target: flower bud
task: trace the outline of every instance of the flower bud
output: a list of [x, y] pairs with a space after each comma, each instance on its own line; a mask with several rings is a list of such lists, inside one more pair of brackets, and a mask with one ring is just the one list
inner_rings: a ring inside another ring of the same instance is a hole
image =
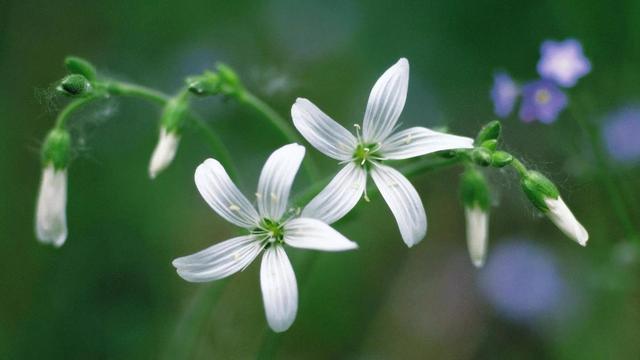
[[41, 150], [41, 160], [44, 167], [51, 165], [57, 170], [66, 169], [69, 164], [71, 156], [71, 138], [69, 133], [64, 129], [59, 129], [57, 128], [50, 131], [46, 137]]
[[228, 96], [232, 96], [236, 97], [241, 95], [243, 91], [243, 87], [238, 76], [232, 68], [224, 64], [218, 64], [217, 69], [220, 79], [220, 89], [222, 93]]
[[587, 230], [577, 220], [566, 204], [560, 196], [558, 191], [554, 184], [540, 173], [530, 170], [522, 180], [522, 186], [525, 193], [532, 203], [541, 211], [567, 236], [581, 245], [585, 247], [589, 237]]
[[501, 131], [501, 124], [497, 119], [488, 123], [481, 129], [476, 138], [476, 144], [481, 144], [488, 140], [496, 140], [499, 138]]
[[488, 185], [483, 175], [475, 169], [469, 168], [464, 173], [461, 183], [461, 194], [465, 209], [466, 227], [466, 233], [468, 249], [472, 263], [477, 267], [481, 267], [485, 262], [488, 240], [488, 229], [489, 215], [490, 197]]
[[497, 140], [495, 139], [485, 140], [480, 146], [492, 152], [496, 150], [497, 146]]
[[472, 154], [472, 159], [476, 164], [484, 167], [488, 166], [491, 162], [491, 152], [485, 148], [481, 147], [478, 147], [473, 150], [471, 156]]
[[59, 169], [52, 164], [48, 164], [43, 170], [38, 198], [36, 208], [36, 224], [35, 228], [37, 237], [40, 242], [52, 244], [56, 247], [63, 245], [67, 236], [66, 210], [67, 190], [67, 168]]
[[59, 91], [68, 96], [75, 97], [79, 97], [84, 96], [88, 94], [92, 91], [92, 87], [90, 82], [83, 75], [77, 74], [71, 74], [62, 79], [57, 89]]
[[201, 96], [207, 96], [216, 95], [220, 93], [220, 87], [221, 83], [219, 75], [212, 72], [207, 71], [203, 75], [195, 76], [187, 78], [186, 82], [190, 92], [196, 95]]
[[495, 151], [491, 156], [491, 165], [495, 167], [501, 168], [505, 166], [510, 164], [513, 160], [513, 156], [510, 154], [506, 152], [502, 151]]
[[83, 76], [90, 81], [96, 81], [97, 73], [93, 65], [86, 60], [79, 57], [71, 56], [65, 57], [65, 66], [70, 74], [79, 74]]
[[162, 171], [168, 167], [174, 158], [178, 147], [180, 138], [178, 134], [174, 132], [169, 132], [166, 128], [162, 127], [160, 130], [159, 140], [156, 147], [153, 152], [149, 166], [149, 175], [152, 180]]

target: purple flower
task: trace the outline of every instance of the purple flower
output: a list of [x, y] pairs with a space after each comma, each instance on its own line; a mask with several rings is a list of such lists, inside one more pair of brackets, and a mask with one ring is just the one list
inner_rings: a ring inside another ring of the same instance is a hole
[[634, 162], [640, 160], [640, 105], [629, 105], [621, 108], [611, 113], [605, 117], [605, 122], [603, 130], [603, 135], [606, 147], [612, 158], [621, 162]]
[[519, 114], [520, 118], [525, 122], [530, 122], [537, 119], [544, 123], [551, 123], [555, 121], [559, 113], [567, 106], [568, 100], [566, 95], [551, 81], [542, 79], [525, 84], [522, 88], [522, 95], [523, 99]]
[[512, 111], [519, 93], [519, 89], [517, 85], [509, 75], [505, 72], [499, 72], [494, 75], [494, 83], [491, 92], [491, 97], [494, 104], [494, 111], [497, 116], [504, 118], [508, 116]]
[[546, 41], [541, 45], [541, 58], [537, 65], [537, 70], [541, 77], [554, 81], [561, 86], [566, 87], [573, 87], [579, 78], [587, 74], [591, 71], [591, 65], [588, 59], [584, 56], [582, 46], [576, 39], [568, 39], [562, 42]]
[[513, 321], [526, 323], [557, 314], [566, 301], [567, 285], [565, 280], [562, 276], [554, 254], [539, 245], [516, 238], [500, 244], [495, 248], [484, 270], [480, 274], [479, 284], [482, 292], [489, 302], [499, 314]]

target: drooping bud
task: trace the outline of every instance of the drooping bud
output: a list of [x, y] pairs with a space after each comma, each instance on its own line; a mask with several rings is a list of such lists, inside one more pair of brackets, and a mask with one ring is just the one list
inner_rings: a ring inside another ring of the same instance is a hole
[[238, 76], [232, 68], [224, 64], [220, 63], [217, 66], [217, 70], [220, 77], [220, 88], [223, 94], [230, 96], [239, 96], [243, 91], [243, 87], [240, 80]]
[[506, 152], [502, 151], [495, 151], [491, 156], [491, 165], [495, 167], [501, 168], [510, 164], [513, 160], [513, 156], [510, 154]]
[[203, 75], [200, 75], [187, 78], [186, 82], [190, 92], [196, 95], [201, 96], [207, 96], [216, 95], [220, 93], [221, 80], [219, 75], [210, 71], [206, 71]]
[[70, 74], [79, 74], [83, 76], [90, 81], [95, 81], [97, 76], [97, 72], [92, 64], [86, 60], [79, 57], [73, 56], [69, 56], [65, 58], [65, 66]]
[[66, 211], [67, 189], [67, 170], [70, 160], [70, 149], [71, 141], [69, 133], [63, 129], [53, 129], [47, 136], [43, 145], [42, 154], [43, 171], [36, 208], [36, 235], [41, 242], [52, 244], [57, 247], [61, 246], [65, 241], [67, 236]]
[[71, 74], [62, 79], [57, 89], [59, 91], [64, 94], [68, 96], [75, 97], [79, 97], [88, 95], [92, 90], [91, 84], [86, 77], [80, 74]]
[[482, 144], [488, 140], [496, 140], [499, 138], [501, 131], [501, 124], [497, 119], [488, 123], [481, 129], [476, 138], [476, 144]]
[[71, 135], [64, 129], [57, 128], [50, 131], [47, 135], [43, 144], [41, 152], [41, 158], [43, 167], [51, 165], [58, 170], [66, 169], [69, 164], [71, 156]]
[[483, 147], [479, 147], [472, 150], [471, 157], [475, 164], [485, 167], [489, 165], [491, 162], [491, 152], [485, 148]]
[[483, 266], [486, 256], [488, 241], [488, 227], [489, 217], [490, 195], [488, 186], [485, 178], [480, 172], [472, 168], [468, 168], [463, 175], [461, 183], [461, 194], [465, 209], [467, 245], [470, 257], [474, 266], [479, 267]]
[[184, 125], [185, 117], [188, 110], [188, 104], [186, 94], [182, 94], [168, 101], [165, 107], [160, 122], [160, 130], [159, 139], [151, 158], [148, 169], [150, 178], [154, 179], [158, 174], [169, 166], [173, 160], [176, 154], [180, 139], [180, 134]]
[[561, 197], [558, 190], [551, 181], [538, 172], [530, 170], [522, 180], [522, 186], [525, 193], [532, 203], [541, 211], [567, 236], [581, 245], [586, 246], [589, 236], [586, 230], [573, 214]]

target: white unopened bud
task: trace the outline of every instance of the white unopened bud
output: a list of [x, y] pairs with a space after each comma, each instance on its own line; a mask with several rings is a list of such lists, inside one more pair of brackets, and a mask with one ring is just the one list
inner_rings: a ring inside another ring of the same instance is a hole
[[39, 194], [37, 201], [36, 218], [36, 234], [39, 240], [43, 243], [50, 243], [57, 247], [63, 245], [67, 237], [66, 209], [67, 193], [67, 173], [66, 169], [55, 169], [53, 165], [49, 164], [43, 170]]
[[586, 246], [589, 236], [587, 231], [575, 217], [560, 196], [555, 199], [551, 198], [547, 198], [544, 200], [549, 210], [545, 212], [549, 219], [567, 236], [581, 245]]
[[465, 207], [467, 244], [470, 257], [475, 267], [479, 268], [483, 266], [485, 261], [488, 241], [488, 228], [489, 216], [488, 212], [477, 206], [473, 207]]
[[149, 167], [149, 175], [152, 180], [162, 171], [170, 165], [175, 156], [179, 143], [180, 138], [175, 132], [169, 132], [163, 127], [162, 127], [157, 145], [152, 155]]

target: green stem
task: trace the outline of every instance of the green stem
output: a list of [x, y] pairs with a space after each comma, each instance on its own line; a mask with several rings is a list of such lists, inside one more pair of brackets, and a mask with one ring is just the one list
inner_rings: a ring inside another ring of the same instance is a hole
[[623, 198], [615, 181], [613, 175], [613, 171], [610, 167], [603, 149], [600, 133], [598, 128], [591, 124], [584, 116], [579, 113], [575, 105], [570, 108], [572, 116], [583, 130], [587, 136], [595, 157], [598, 174], [608, 194], [609, 201], [621, 224], [626, 236], [629, 240], [640, 244], [640, 236], [635, 228], [626, 208]]
[[[188, 116], [188, 120], [197, 127], [198, 132], [207, 140], [212, 152], [224, 166], [232, 179], [238, 180], [238, 174], [233, 163], [229, 152], [221, 140], [202, 118], [190, 110]], [[171, 98], [170, 96], [159, 91], [139, 85], [114, 81], [110, 81], [104, 84], [105, 89], [112, 95], [139, 98], [144, 99], [162, 106], [166, 105]], [[176, 96], [188, 96], [187, 90], [183, 90]]]
[[62, 110], [58, 115], [55, 122], [55, 129], [61, 129], [65, 127], [68, 120], [71, 114], [78, 110], [85, 105], [92, 101], [97, 99], [99, 96], [89, 96], [87, 97], [73, 100], [64, 108]]
[[521, 161], [514, 157], [511, 163], [511, 166], [517, 171], [521, 178], [523, 178], [527, 173], [527, 168], [523, 165]]
[[[263, 115], [283, 136], [289, 143], [300, 143], [303, 141], [287, 121], [266, 103], [245, 89], [237, 96], [238, 102], [251, 108], [255, 111]], [[313, 181], [317, 178], [318, 173], [317, 168], [312, 160], [308, 159], [302, 165], [310, 180]]]

